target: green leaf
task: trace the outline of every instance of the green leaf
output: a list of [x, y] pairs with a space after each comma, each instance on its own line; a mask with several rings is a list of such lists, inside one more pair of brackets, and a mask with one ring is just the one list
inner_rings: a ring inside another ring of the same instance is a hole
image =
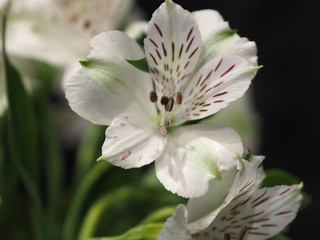
[[[28, 95], [24, 86], [20, 75], [16, 69], [10, 63], [6, 52], [4, 32], [3, 33], [3, 49], [2, 53], [4, 69], [4, 74], [6, 90], [6, 94], [8, 103], [8, 120], [9, 138], [12, 156], [13, 157], [31, 173], [29, 174], [37, 178], [39, 162], [39, 157], [37, 153], [37, 136], [36, 119], [30, 96]], [[3, 25], [3, 30], [6, 28]]]
[[87, 240], [154, 240], [158, 239], [158, 236], [164, 224], [160, 223], [151, 223], [153, 224], [149, 224], [138, 226], [129, 230], [129, 231], [124, 234], [120, 236], [110, 237], [106, 237], [90, 238]]
[[149, 73], [149, 70], [147, 60], [146, 58], [142, 58], [138, 60], [131, 60], [125, 59], [128, 63], [140, 70], [145, 72]]
[[266, 177], [264, 180], [262, 184], [263, 187], [272, 187], [278, 185], [288, 185], [299, 184], [300, 182], [300, 180], [296, 177], [288, 172], [285, 171], [280, 169], [271, 169], [266, 171]]
[[11, 64], [6, 53], [5, 42], [6, 16], [3, 14], [2, 21], [2, 54], [4, 71], [4, 75], [8, 105], [7, 116], [8, 114], [8, 136], [10, 151], [10, 157], [18, 171], [31, 200], [31, 204], [29, 210], [34, 233], [33, 239], [43, 239], [42, 205], [40, 196], [36, 182], [38, 177], [39, 169], [39, 160], [37, 144], [38, 143], [36, 123], [36, 119], [31, 100], [26, 91], [19, 73]]

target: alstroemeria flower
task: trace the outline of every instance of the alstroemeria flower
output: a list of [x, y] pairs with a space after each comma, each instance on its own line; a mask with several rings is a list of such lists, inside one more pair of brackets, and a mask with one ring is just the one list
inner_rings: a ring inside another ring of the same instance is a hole
[[[82, 67], [77, 60], [84, 58], [89, 52], [88, 44], [92, 37], [103, 31], [128, 27], [129, 34], [134, 36], [144, 29], [147, 23], [139, 22], [139, 26], [134, 22], [134, 28], [126, 25], [139, 17], [137, 14], [132, 17], [128, 17], [128, 13], [134, 11], [134, 0], [38, 0], [0, 0], [0, 11], [6, 11], [8, 16], [6, 34], [8, 39], [6, 46], [8, 54], [17, 57], [30, 58], [49, 63], [63, 70], [64, 72], [62, 84]], [[0, 116], [6, 108], [6, 97], [3, 88], [0, 91]], [[22, 74], [24, 82], [27, 83], [26, 78], [22, 68]], [[4, 78], [0, 75], [0, 87]]]
[[282, 186], [278, 186], [267, 188], [257, 189], [256, 177], [261, 180], [261, 173], [256, 172], [256, 167], [248, 162], [244, 162], [244, 168], [240, 170], [229, 193], [223, 196], [217, 195], [212, 191], [208, 191], [208, 193], [199, 199], [191, 199], [188, 203], [187, 208], [183, 205], [179, 205], [173, 216], [167, 220], [159, 236], [159, 240], [210, 240], [214, 239], [219, 240], [235, 239], [240, 240], [261, 240], [268, 239], [279, 232], [294, 219], [299, 208], [302, 197], [300, 193], [302, 185]]
[[[256, 71], [256, 49], [254, 43], [240, 37], [230, 30], [227, 24], [216, 11], [207, 10], [191, 13], [170, 1], [166, 1], [155, 12], [148, 26], [147, 37], [144, 42], [145, 53], [135, 41], [122, 32], [114, 31], [102, 33], [91, 40], [92, 49], [87, 61], [81, 62], [84, 68], [68, 81], [66, 87], [66, 96], [72, 109], [84, 118], [96, 124], [109, 125], [100, 159], [104, 159], [117, 166], [125, 168], [140, 167], [155, 161], [156, 173], [158, 178], [167, 189], [184, 197], [197, 197], [206, 193], [209, 181], [213, 179], [221, 179], [221, 171], [236, 169], [237, 154], [242, 155], [243, 149], [240, 137], [234, 130], [210, 124], [183, 125], [186, 121], [199, 119], [212, 115], [228, 105], [232, 101], [242, 96], [247, 89]], [[132, 66], [126, 60], [142, 59], [146, 56], [151, 73], [143, 72]]]
[[7, 5], [8, 16], [7, 37], [11, 41], [7, 41], [7, 49], [8, 53], [29, 58], [33, 58], [53, 64], [62, 67], [78, 61], [80, 59], [85, 57], [88, 53], [88, 43], [92, 37], [101, 32], [107, 30], [118, 29], [125, 21], [128, 17], [127, 14], [132, 8], [134, 0], [119, 0], [115, 1], [111, 0], [12, 0], [3, 6]]

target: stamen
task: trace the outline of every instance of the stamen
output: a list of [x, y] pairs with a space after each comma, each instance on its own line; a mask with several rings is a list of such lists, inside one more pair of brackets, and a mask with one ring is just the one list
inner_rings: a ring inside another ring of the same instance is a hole
[[168, 133], [168, 132], [165, 126], [163, 125], [161, 125], [159, 129], [159, 133], [163, 136], [165, 137]]
[[240, 232], [238, 236], [237, 235], [236, 240], [243, 240], [247, 231], [247, 226], [246, 225], [244, 226], [243, 227]]
[[167, 104], [169, 100], [170, 99], [166, 96], [162, 96], [160, 101], [162, 105], [167, 105]]
[[229, 234], [227, 233], [225, 233], [224, 238], [224, 240], [231, 240], [231, 238]]
[[176, 97], [176, 103], [179, 105], [181, 105], [182, 101], [182, 93], [179, 91], [178, 90]]
[[158, 98], [157, 94], [153, 89], [151, 92], [150, 90], [149, 98], [150, 96], [150, 101], [154, 103], [157, 102]]
[[174, 102], [174, 100], [172, 96], [170, 96], [166, 105], [165, 106], [165, 111], [167, 112], [171, 112], [173, 108]]

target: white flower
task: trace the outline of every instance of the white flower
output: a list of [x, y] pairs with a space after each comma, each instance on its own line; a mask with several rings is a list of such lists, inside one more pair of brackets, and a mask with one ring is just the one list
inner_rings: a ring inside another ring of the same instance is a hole
[[7, 37], [11, 41], [7, 41], [7, 51], [11, 54], [46, 61], [52, 64], [63, 67], [77, 61], [88, 54], [88, 43], [93, 36], [103, 31], [118, 28], [124, 21], [133, 4], [133, 0], [29, 0], [11, 0], [9, 5]]
[[[232, 239], [243, 240], [261, 240], [268, 239], [280, 231], [295, 218], [297, 212], [302, 198], [300, 192], [302, 185], [282, 186], [278, 186], [267, 188], [257, 189], [257, 184], [262, 178], [261, 173], [257, 172], [257, 168], [252, 164], [245, 161], [243, 169], [239, 171], [231, 188], [227, 194], [218, 195], [214, 191], [210, 191], [205, 195], [198, 199], [190, 199], [186, 208], [184, 205], [179, 205], [173, 216], [167, 220], [159, 236], [159, 240], [213, 240], [211, 239], [220, 240]], [[256, 182], [257, 176], [259, 180]]]
[[[126, 23], [135, 19], [127, 16], [129, 12], [132, 12], [134, 0], [28, 0], [0, 0], [0, 10], [7, 12], [8, 17], [7, 26], [7, 34], [6, 49], [9, 55], [17, 57], [30, 58], [47, 62], [62, 69], [64, 72], [62, 83], [64, 86], [65, 81], [79, 70], [81, 67], [77, 60], [85, 57], [89, 51], [88, 44], [91, 38], [102, 31], [126, 27]], [[2, 87], [4, 79], [1, 73], [0, 80], [0, 116], [7, 106], [4, 90]], [[136, 25], [135, 29], [130, 28], [130, 34], [135, 34], [145, 27], [146, 23], [140, 22], [140, 25]], [[26, 73], [21, 71], [25, 85], [26, 83]]]
[[[215, 10], [207, 10], [190, 13], [171, 1], [166, 1], [155, 12], [148, 26], [148, 34], [144, 42], [145, 54], [137, 43], [125, 34], [117, 31], [104, 32], [91, 40], [92, 49], [87, 61], [81, 62], [84, 68], [68, 81], [65, 89], [67, 98], [72, 109], [84, 118], [96, 124], [109, 125], [103, 146], [101, 159], [107, 160], [113, 164], [125, 168], [140, 167], [155, 161], [156, 175], [167, 189], [184, 197], [198, 197], [206, 193], [210, 179], [221, 179], [221, 172], [236, 168], [237, 154], [242, 155], [243, 147], [239, 136], [234, 130], [210, 124], [182, 125], [187, 121], [200, 119], [212, 115], [228, 105], [228, 103], [242, 96], [247, 89], [256, 71], [256, 48], [254, 43], [240, 37], [230, 30], [228, 25]], [[138, 70], [125, 60], [142, 59], [146, 56], [151, 74]]]

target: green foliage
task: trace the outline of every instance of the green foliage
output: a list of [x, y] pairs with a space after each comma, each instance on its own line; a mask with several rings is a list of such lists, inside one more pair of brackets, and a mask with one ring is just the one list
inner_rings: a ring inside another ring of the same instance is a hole
[[127, 62], [138, 69], [145, 72], [149, 73], [149, 69], [148, 65], [147, 60], [146, 58], [141, 58], [143, 59], [135, 60], [130, 60], [126, 59]]

